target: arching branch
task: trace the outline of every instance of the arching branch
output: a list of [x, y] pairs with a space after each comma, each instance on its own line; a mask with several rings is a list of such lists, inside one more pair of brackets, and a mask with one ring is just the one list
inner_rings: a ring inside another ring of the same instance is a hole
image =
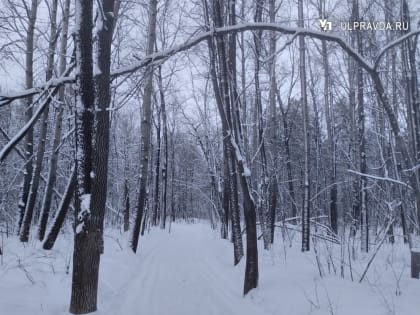
[[[176, 54], [187, 50], [216, 35], [223, 35], [235, 32], [240, 32], [260, 30], [264, 30], [275, 31], [283, 34], [295, 36], [292, 40], [300, 35], [336, 43], [362, 66], [367, 72], [375, 72], [383, 55], [389, 50], [406, 40], [416, 35], [420, 34], [420, 29], [414, 30], [391, 42], [382, 49], [373, 65], [359, 54], [352, 46], [339, 36], [334, 34], [310, 29], [294, 27], [286, 27], [276, 23], [244, 23], [214, 29], [202, 33], [191, 38], [180, 44], [166, 50], [148, 55], [140, 59], [129, 66], [118, 69], [111, 72], [111, 78], [114, 79], [117, 77], [133, 73], [156, 62], [161, 62]], [[47, 88], [51, 88], [62, 85], [75, 82], [75, 77], [64, 76], [58, 79], [53, 79], [43, 85], [17, 93], [6, 95], [0, 95], [0, 107], [8, 104], [15, 100], [24, 98], [44, 92]]]
[[[363, 68], [374, 78], [375, 87], [389, 116], [395, 135], [399, 138], [399, 129], [394, 116], [389, 107], [388, 101], [384, 92], [383, 87], [378, 77], [377, 68], [383, 55], [389, 50], [413, 36], [420, 34], [420, 29], [416, 29], [397, 39], [391, 42], [382, 49], [373, 65], [357, 52], [352, 46], [339, 36], [330, 33], [314, 30], [296, 27], [288, 27], [282, 26], [276, 23], [244, 23], [213, 29], [195, 36], [180, 44], [166, 50], [148, 55], [129, 66], [118, 69], [111, 73], [111, 79], [124, 75], [128, 75], [157, 62], [162, 62], [178, 53], [186, 51], [202, 42], [207, 40], [216, 35], [223, 35], [235, 32], [240, 32], [260, 30], [264, 30], [275, 31], [284, 34], [293, 36], [292, 40], [300, 35], [336, 43]], [[47, 93], [49, 89], [54, 88], [52, 90], [32, 118], [10, 142], [4, 147], [0, 153], [0, 161], [3, 161], [13, 148], [33, 126], [46, 106], [48, 106], [52, 96], [54, 96], [60, 86], [69, 83], [75, 82], [75, 78], [67, 76], [72, 72], [70, 67], [61, 78], [51, 80], [41, 87], [26, 90], [22, 92], [7, 96], [8, 95], [0, 96], [0, 107], [10, 103], [15, 100], [25, 98], [40, 93]]]

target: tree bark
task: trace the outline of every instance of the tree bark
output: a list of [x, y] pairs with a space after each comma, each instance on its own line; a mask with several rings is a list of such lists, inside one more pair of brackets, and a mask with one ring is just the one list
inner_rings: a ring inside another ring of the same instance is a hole
[[[241, 229], [238, 188], [238, 180], [237, 167], [233, 152], [232, 151], [232, 146], [229, 146], [230, 153], [229, 156], [230, 163], [231, 197], [231, 213], [232, 237], [234, 248], [234, 265], [238, 264], [244, 255]], [[239, 110], [239, 96], [237, 92], [236, 43], [236, 32], [230, 34], [229, 41], [229, 52], [228, 61], [229, 71], [228, 71], [230, 87], [230, 102], [226, 106], [232, 105], [231, 113], [234, 109]], [[230, 25], [236, 25], [236, 0], [231, 0], [229, 10]], [[241, 128], [239, 121], [234, 118], [239, 117], [238, 112], [235, 116], [231, 114], [231, 124], [238, 128]]]
[[92, 165], [93, 147], [92, 143], [94, 119], [93, 113], [94, 105], [94, 95], [92, 52], [92, 30], [93, 0], [77, 0], [75, 5], [76, 15], [76, 62], [79, 73], [77, 78], [78, 88], [76, 92], [76, 111], [75, 115], [76, 137], [76, 193], [76, 216], [75, 220], [76, 230], [74, 241], [72, 284], [70, 307], [70, 314], [82, 314], [97, 311], [97, 298], [99, 263], [100, 249], [97, 238], [100, 237], [96, 232], [90, 209], [92, 186], [92, 179], [91, 174], [93, 170]]
[[160, 178], [161, 144], [161, 111], [159, 108], [157, 115], [156, 137], [157, 145], [156, 155], [155, 174], [155, 183], [154, 206], [152, 216], [152, 224], [153, 226], [157, 226], [159, 221], [160, 213], [157, 212], [160, 211]]
[[[79, 67], [79, 94], [78, 98], [81, 102], [79, 112], [76, 112], [76, 159], [77, 181], [77, 194], [76, 207], [77, 211], [75, 241], [73, 259], [72, 292], [70, 306], [70, 312], [74, 314], [82, 314], [97, 311], [97, 296], [100, 256], [103, 251], [103, 227], [107, 190], [109, 138], [110, 72], [112, 33], [114, 25], [114, 0], [103, 0], [99, 3], [100, 7], [97, 19], [97, 50], [95, 64], [95, 68], [98, 72], [93, 80], [92, 47], [92, 12], [93, 2], [78, 0], [76, 4], [76, 26], [78, 31], [76, 45], [76, 56]], [[93, 109], [95, 109], [95, 117], [93, 117]], [[92, 142], [94, 130], [94, 145]]]
[[168, 149], [169, 151], [168, 142], [167, 117], [166, 105], [165, 96], [163, 88], [163, 82], [162, 78], [161, 67], [159, 67], [159, 74], [158, 79], [160, 95], [161, 107], [160, 109], [162, 114], [163, 132], [163, 140], [164, 154], [162, 170], [163, 190], [162, 198], [161, 221], [161, 228], [165, 229], [166, 225], [167, 207], [167, 201], [168, 179]]
[[[357, 64], [357, 87], [358, 119], [357, 123], [358, 127], [359, 159], [359, 168], [361, 174], [366, 174], [367, 172], [366, 154], [365, 123], [364, 96], [364, 82], [363, 69]], [[369, 251], [369, 217], [367, 203], [367, 180], [366, 176], [361, 176], [360, 181], [360, 186], [361, 216], [360, 220], [361, 224], [361, 249], [364, 253]], [[357, 45], [359, 54], [363, 57], [363, 41], [361, 32], [359, 30], [356, 34]], [[359, 4], [358, 0], [354, 0], [353, 7], [354, 5], [354, 14], [355, 20], [359, 20]]]
[[[274, 238], [275, 220], [276, 216], [277, 198], [278, 189], [277, 172], [277, 158], [278, 154], [277, 150], [278, 146], [277, 133], [277, 121], [276, 98], [277, 83], [276, 80], [276, 60], [275, 56], [276, 52], [276, 33], [272, 31], [270, 34], [270, 39], [269, 58], [271, 58], [269, 64], [269, 80], [270, 84], [269, 91], [269, 126], [268, 124], [271, 156], [271, 162], [270, 179], [268, 185], [268, 204], [266, 216], [267, 223], [267, 227], [269, 234], [269, 242], [273, 244]], [[270, 23], [275, 23], [276, 9], [276, 0], [270, 0], [269, 5], [269, 13]]]
[[[304, 166], [304, 178], [303, 182], [304, 190], [304, 194], [302, 216], [302, 251], [310, 251], [310, 176], [310, 139], [309, 116], [308, 105], [307, 101], [306, 80], [305, 51], [305, 44], [303, 36], [299, 36], [299, 57], [300, 67], [301, 102], [303, 117], [304, 145], [304, 153], [305, 157]], [[303, 12], [303, 0], [299, 0], [298, 7], [299, 5], [299, 26], [303, 28], [304, 27]]]

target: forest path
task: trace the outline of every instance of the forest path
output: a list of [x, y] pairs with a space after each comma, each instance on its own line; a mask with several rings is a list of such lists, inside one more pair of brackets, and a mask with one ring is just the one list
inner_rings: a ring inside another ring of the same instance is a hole
[[125, 288], [125, 292], [120, 292], [121, 297], [110, 313], [114, 315], [139, 315], [143, 314], [152, 315], [198, 315], [263, 314], [265, 313], [248, 299], [242, 298], [242, 287], [243, 279], [242, 268], [237, 268], [232, 265], [232, 253], [229, 242], [220, 241], [218, 235], [202, 224], [192, 224], [190, 225], [174, 225], [170, 234], [166, 231], [153, 231], [153, 243], [149, 245], [147, 237], [140, 239], [140, 247], [138, 253], [138, 273], [134, 275]]

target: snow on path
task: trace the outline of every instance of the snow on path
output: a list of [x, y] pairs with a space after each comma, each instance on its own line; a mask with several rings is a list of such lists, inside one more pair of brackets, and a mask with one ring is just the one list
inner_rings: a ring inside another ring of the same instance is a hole
[[[219, 231], [212, 231], [207, 223], [186, 224], [180, 222], [172, 225], [171, 234], [156, 227], [140, 238], [138, 254], [133, 254], [128, 245], [129, 234], [110, 229], [105, 232], [105, 253], [101, 259], [97, 315], [333, 315], [420, 315], [420, 281], [410, 278], [410, 258], [408, 250], [401, 240], [393, 246], [385, 243], [361, 285], [357, 282], [371, 255], [358, 255], [357, 260], [352, 262], [354, 281], [350, 280], [349, 267], [345, 267], [345, 279], [340, 278], [340, 246], [330, 247], [337, 273], [328, 270], [327, 262], [329, 255], [323, 243], [319, 243], [318, 247], [325, 276], [320, 278], [313, 250], [308, 253], [300, 253], [300, 233], [291, 234], [285, 239], [292, 239], [283, 243], [279, 229], [276, 234], [274, 247], [266, 252], [259, 241], [259, 268], [260, 272], [259, 287], [251, 291], [244, 299], [242, 292], [245, 264], [245, 258], [234, 268], [232, 245], [229, 241], [220, 239]], [[0, 267], [0, 315], [68, 315], [71, 281], [72, 233], [61, 235], [55, 250], [44, 252], [36, 240], [24, 246], [14, 237], [5, 240], [4, 262]]]
[[[135, 315], [139, 314], [158, 315], [172, 314], [199, 315], [261, 314], [261, 310], [249, 300], [242, 297], [242, 289], [243, 275], [227, 262], [232, 259], [230, 250], [228, 256], [221, 260], [216, 253], [220, 252], [220, 243], [214, 241], [215, 236], [206, 225], [205, 229], [200, 225], [175, 225], [170, 235], [166, 232], [151, 232], [155, 234], [159, 233], [159, 242], [155, 243], [153, 248], [148, 247], [146, 238], [142, 240], [146, 249], [140, 248], [138, 258], [138, 272], [133, 277], [118, 302], [108, 313], [114, 315]], [[216, 251], [213, 246], [219, 247]]]

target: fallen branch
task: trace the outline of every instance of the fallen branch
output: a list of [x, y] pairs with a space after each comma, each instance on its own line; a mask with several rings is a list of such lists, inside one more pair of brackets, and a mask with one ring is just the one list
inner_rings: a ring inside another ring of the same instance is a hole
[[367, 265], [359, 281], [360, 284], [364, 279], [373, 261], [380, 249], [384, 242], [387, 237], [388, 232], [393, 223], [395, 219], [393, 217], [388, 224], [386, 229], [385, 230], [383, 237], [381, 241], [377, 247], [375, 251], [369, 260]]

